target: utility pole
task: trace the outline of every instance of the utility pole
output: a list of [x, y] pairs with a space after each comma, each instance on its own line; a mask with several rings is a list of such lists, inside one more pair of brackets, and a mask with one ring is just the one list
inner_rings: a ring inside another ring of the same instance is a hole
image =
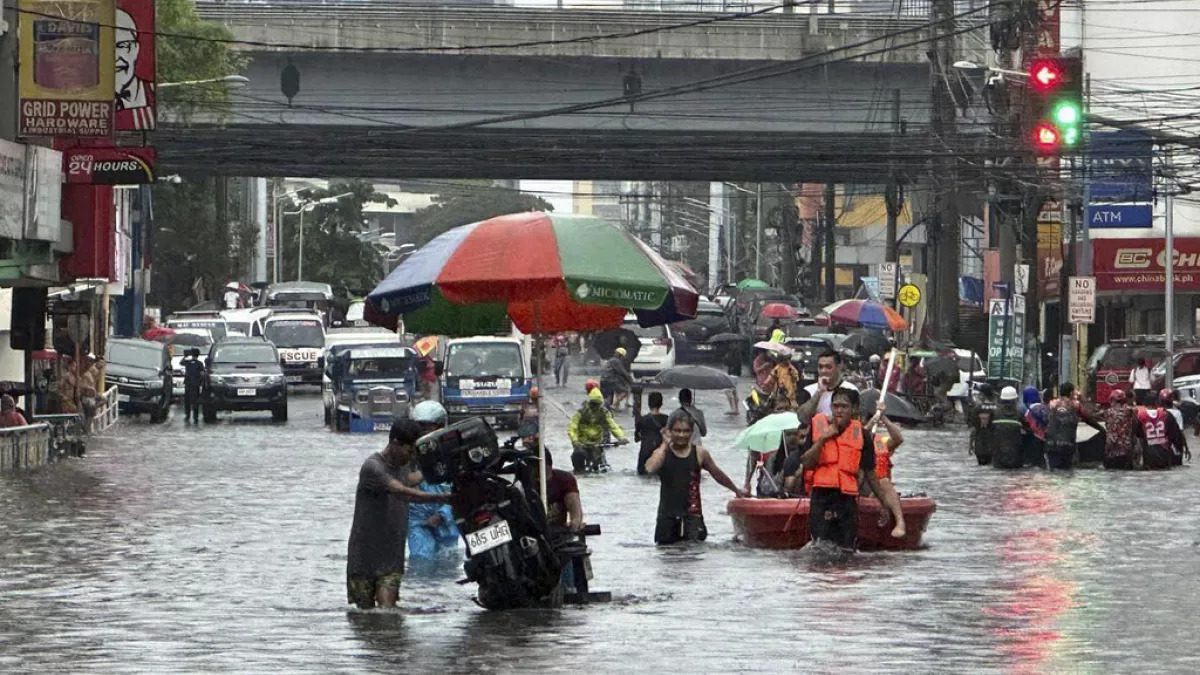
[[[891, 263], [898, 263], [897, 237], [898, 233], [898, 218], [903, 206], [903, 199], [900, 190], [895, 162], [889, 164], [889, 179], [885, 191], [886, 222], [885, 237], [885, 261]], [[896, 87], [892, 92], [893, 105], [892, 118], [892, 127], [893, 133], [892, 152], [896, 151], [896, 139], [901, 133], [900, 99], [902, 91]], [[896, 289], [892, 289], [893, 296]]]
[[763, 196], [762, 183], [758, 183], [756, 193], [756, 235], [755, 258], [755, 278], [762, 279], [762, 261], [761, 254], [763, 243], [762, 238], [763, 216]]
[[954, 0], [933, 0], [936, 42], [931, 68], [933, 112], [932, 121], [933, 138], [938, 147], [938, 157], [934, 162], [937, 217], [935, 231], [936, 255], [931, 282], [933, 328], [935, 336], [953, 342], [958, 321], [959, 290], [958, 286], [961, 240], [957, 193], [957, 141], [955, 131], [956, 108], [949, 86], [949, 69], [954, 60]]
[[17, 126], [17, 53], [17, 39], [19, 16], [16, 3], [5, 3], [0, 14], [0, 100], [5, 101], [0, 107], [0, 139], [11, 140], [16, 138]]
[[823, 207], [825, 275], [824, 297], [826, 304], [834, 302], [836, 290], [836, 240], [835, 236], [836, 216], [835, 208], [836, 186], [833, 182], [827, 182], [825, 186]]
[[[1175, 186], [1167, 184], [1166, 188], [1165, 205], [1165, 293], [1164, 318], [1165, 346], [1167, 354], [1165, 362], [1165, 387], [1173, 387], [1174, 333], [1175, 329], [1174, 302], [1174, 200]], [[1165, 164], [1172, 181], [1175, 177], [1171, 152], [1165, 153]]]

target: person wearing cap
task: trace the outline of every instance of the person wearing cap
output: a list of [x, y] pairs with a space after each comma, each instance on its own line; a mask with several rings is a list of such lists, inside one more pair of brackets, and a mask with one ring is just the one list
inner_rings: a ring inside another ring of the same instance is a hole
[[605, 442], [606, 429], [621, 445], [628, 442], [621, 427], [616, 423], [610, 411], [606, 408], [603, 396], [598, 388], [590, 391], [584, 404], [572, 417], [568, 425], [568, 435], [573, 447], [572, 462], [575, 472], [583, 472], [586, 468], [587, 460], [585, 449], [589, 446], [598, 446]]
[[1014, 469], [1023, 467], [1023, 452], [1024, 435], [1028, 432], [1024, 417], [1019, 409], [1019, 395], [1015, 387], [1007, 386], [1001, 390], [999, 400], [992, 413], [990, 422], [991, 462], [995, 468], [1006, 469]]
[[1145, 433], [1142, 425], [1138, 423], [1138, 412], [1136, 407], [1128, 405], [1127, 396], [1123, 390], [1115, 389], [1110, 393], [1108, 409], [1104, 411], [1105, 441], [1105, 450], [1103, 464], [1105, 469], [1128, 470], [1137, 468], [1141, 463], [1139, 439], [1145, 439]]
[[420, 475], [409, 470], [415, 459], [416, 440], [422, 435], [420, 426], [411, 418], [400, 418], [392, 424], [387, 445], [383, 450], [372, 454], [362, 464], [356, 490], [354, 513], [348, 544], [347, 565], [347, 601], [364, 610], [378, 606], [388, 608], [396, 605], [405, 568], [409, 502], [420, 503], [432, 502], [449, 503], [450, 495], [429, 493], [413, 487], [420, 482]]
[[625, 360], [627, 356], [627, 350], [623, 347], [617, 347], [612, 355], [605, 363], [600, 382], [600, 387], [606, 404], [616, 410], [627, 397], [632, 388], [633, 377]]
[[990, 464], [995, 450], [994, 428], [992, 422], [995, 417], [997, 405], [991, 385], [986, 382], [977, 387], [978, 400], [971, 408], [967, 418], [967, 425], [971, 429], [970, 442], [970, 452], [974, 454], [979, 465]]
[[[410, 559], [428, 561], [435, 560], [445, 555], [457, 553], [459, 534], [450, 508], [447, 504], [431, 503], [415, 503], [409, 506], [408, 541], [408, 554]], [[448, 418], [445, 408], [437, 401], [422, 401], [412, 408], [412, 418], [417, 424], [422, 436], [444, 428]], [[409, 475], [413, 480], [419, 479], [418, 490], [432, 494], [450, 495], [450, 485], [435, 483], [425, 480], [422, 474], [413, 467], [408, 467]]]
[[536, 386], [532, 386], [530, 390], [527, 401], [522, 403], [518, 419], [518, 428], [525, 421], [531, 419], [537, 419], [539, 415], [539, 409], [540, 389]]
[[15, 399], [9, 394], [3, 394], [0, 398], [0, 428], [7, 428], [27, 425], [27, 421], [23, 415], [16, 409]]

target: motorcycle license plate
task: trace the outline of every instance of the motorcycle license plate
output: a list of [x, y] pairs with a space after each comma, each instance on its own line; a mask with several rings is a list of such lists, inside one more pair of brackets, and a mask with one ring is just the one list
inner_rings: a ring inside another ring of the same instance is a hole
[[498, 521], [489, 526], [466, 535], [466, 542], [469, 555], [473, 556], [512, 541], [512, 536], [507, 521]]
[[256, 396], [256, 389], [252, 388], [241, 388], [237, 389], [237, 396]]

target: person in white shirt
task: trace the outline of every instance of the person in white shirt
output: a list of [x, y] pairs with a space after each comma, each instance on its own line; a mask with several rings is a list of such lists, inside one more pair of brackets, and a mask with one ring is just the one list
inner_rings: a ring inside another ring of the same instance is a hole
[[818, 373], [818, 382], [811, 384], [797, 392], [798, 415], [803, 422], [818, 414], [832, 415], [831, 403], [833, 390], [843, 388], [858, 391], [856, 386], [842, 379], [842, 358], [836, 351], [827, 351], [818, 357], [817, 367]]
[[1141, 358], [1130, 374], [1129, 381], [1132, 385], [1134, 396], [1135, 404], [1140, 406], [1153, 405], [1153, 400], [1151, 393], [1151, 361], [1147, 358]]

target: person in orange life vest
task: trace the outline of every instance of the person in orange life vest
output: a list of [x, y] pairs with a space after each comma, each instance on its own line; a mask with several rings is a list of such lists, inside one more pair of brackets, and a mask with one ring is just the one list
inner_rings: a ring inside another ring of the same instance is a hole
[[882, 484], [876, 475], [875, 441], [855, 415], [860, 403], [857, 391], [839, 388], [832, 392], [831, 415], [819, 414], [813, 417], [813, 444], [800, 458], [801, 467], [812, 470], [812, 487], [810, 491], [810, 531], [813, 541], [825, 540], [847, 549], [855, 548], [857, 531], [857, 502], [860, 480], [865, 481], [894, 519], [893, 538], [905, 537], [906, 530], [898, 497], [889, 484]]
[[[893, 459], [896, 450], [904, 442], [900, 428], [886, 416], [886, 404], [882, 395], [876, 405], [876, 413], [866, 425], [866, 432], [873, 437], [876, 460], [875, 465], [876, 476], [882, 484], [886, 480], [888, 487], [894, 488], [892, 477]], [[874, 434], [879, 425], [883, 425], [886, 434]], [[860, 490], [863, 495], [867, 493]]]

